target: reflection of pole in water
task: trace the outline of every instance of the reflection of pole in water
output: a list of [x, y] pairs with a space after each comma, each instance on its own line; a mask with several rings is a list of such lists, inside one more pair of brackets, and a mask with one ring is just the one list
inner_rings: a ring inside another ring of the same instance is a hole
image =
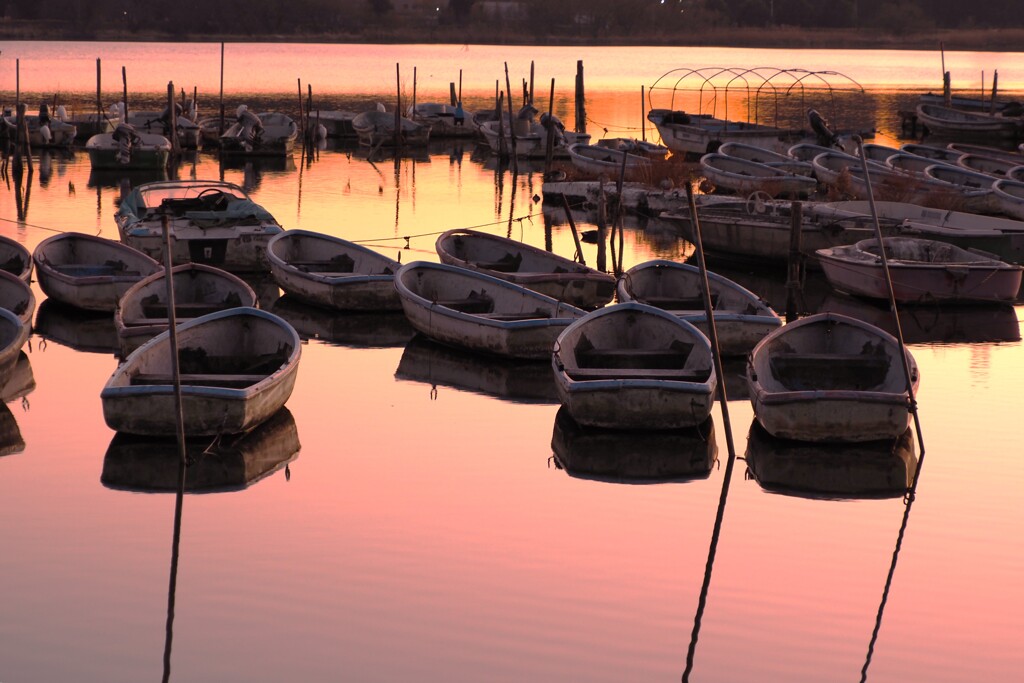
[[[688, 186], [687, 193], [701, 277], [701, 286], [708, 329], [708, 334], [713, 356], [715, 372], [719, 382], [717, 393], [721, 408], [728, 450], [728, 457], [707, 560], [703, 582], [694, 621], [694, 625], [687, 654], [686, 666], [682, 675], [682, 682], [687, 683], [693, 666], [695, 652], [711, 579], [712, 572], [734, 465], [736, 459], [728, 408], [728, 401], [724, 378], [724, 373], [710, 293], [699, 222], [692, 188]], [[623, 229], [620, 223], [618, 230]]]
[[509, 205], [509, 213], [506, 237], [511, 238], [512, 236], [512, 225], [513, 223], [516, 191], [518, 184], [518, 168], [513, 164], [512, 179], [510, 190]]
[[401, 173], [401, 160], [400, 149], [396, 144], [394, 160], [394, 172], [395, 194], [395, 229], [397, 234], [399, 226], [400, 202], [400, 195], [401, 185], [400, 181]]

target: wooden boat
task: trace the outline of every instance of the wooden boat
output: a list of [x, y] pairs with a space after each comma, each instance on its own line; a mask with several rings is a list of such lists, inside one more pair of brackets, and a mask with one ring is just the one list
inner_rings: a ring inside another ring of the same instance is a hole
[[578, 424], [563, 405], [556, 413], [551, 443], [556, 465], [570, 476], [585, 479], [618, 483], [639, 482], [678, 482], [703, 480], [709, 477], [717, 458], [718, 451], [712, 417], [694, 428], [675, 430], [615, 430], [584, 427]]
[[[792, 227], [792, 203], [784, 200], [764, 202], [742, 198], [730, 198], [701, 195], [697, 205], [704, 249], [710, 255], [760, 264], [770, 263], [785, 264], [789, 258]], [[817, 219], [809, 209], [816, 204], [808, 201], [804, 205], [801, 226], [800, 251], [805, 256], [813, 260], [818, 249], [852, 243], [870, 237], [873, 233], [869, 218], [841, 221]], [[682, 235], [692, 241], [694, 237], [690, 212], [688, 208], [662, 213], [660, 217], [679, 225]]]
[[605, 138], [597, 141], [595, 144], [599, 146], [624, 152], [631, 154], [648, 158], [652, 160], [662, 160], [666, 158], [670, 151], [666, 146], [644, 140], [639, 140], [635, 138], [623, 138]]
[[1020, 181], [1006, 178], [995, 182], [992, 187], [995, 202], [999, 212], [1006, 215], [1019, 220], [1024, 220], [1024, 181]]
[[1019, 164], [1024, 164], [1024, 153], [1004, 148], [960, 142], [950, 142], [945, 146], [950, 150], [962, 154], [976, 154], [987, 157], [1001, 159], [1009, 161], [1014, 161]]
[[173, 263], [197, 262], [215, 266], [229, 271], [256, 272], [270, 270], [265, 246], [272, 236], [283, 230], [271, 214], [252, 200], [242, 188], [232, 183], [213, 180], [171, 180], [146, 183], [138, 186], [122, 201], [115, 217], [121, 241], [163, 262], [164, 243], [162, 221], [168, 215]]
[[352, 124], [353, 119], [358, 115], [358, 112], [343, 110], [318, 110], [311, 116], [326, 128], [326, 134], [328, 138], [356, 138], [357, 134]]
[[[1008, 263], [1024, 264], [1024, 221], [930, 207], [904, 202], [877, 201], [875, 207], [878, 217], [890, 235], [932, 239], [950, 243], [965, 249], [975, 249], [987, 252]], [[805, 212], [823, 221], [842, 222], [847, 220], [870, 221], [872, 214], [868, 201], [848, 201], [844, 202], [808, 203], [805, 207]], [[1010, 182], [1002, 179], [995, 184]], [[858, 240], [849, 240], [847, 245]]]
[[262, 112], [255, 115], [260, 125], [254, 128], [245, 115], [252, 116], [251, 112], [245, 110], [238, 117], [238, 121], [226, 129], [219, 139], [221, 152], [228, 155], [285, 156], [293, 152], [298, 133], [298, 125], [291, 117], [279, 112]]
[[394, 286], [394, 275], [401, 266], [398, 262], [370, 249], [340, 238], [304, 230], [289, 230], [275, 235], [266, 246], [272, 276], [286, 293], [309, 303], [331, 309], [372, 311], [401, 310], [401, 304]]
[[[502, 127], [503, 139], [499, 132], [498, 121], [491, 121], [481, 124], [479, 130], [491, 151], [496, 154], [505, 153], [512, 156], [513, 148], [511, 128], [515, 128], [515, 154], [516, 158], [539, 159], [546, 159], [547, 129], [542, 123], [534, 121], [523, 121], [516, 119], [511, 127], [506, 120]], [[557, 124], [552, 153], [554, 158], [569, 158], [568, 148], [575, 144], [589, 145], [591, 139], [591, 135], [560, 129]]]
[[616, 178], [624, 171], [626, 178], [635, 179], [650, 174], [652, 166], [650, 158], [598, 145], [573, 144], [568, 147], [567, 151], [573, 165], [578, 171], [590, 176]]
[[30, 282], [33, 266], [33, 261], [31, 253], [23, 244], [9, 237], [0, 235], [0, 269], [13, 274], [26, 282]]
[[[361, 144], [373, 147], [390, 147], [395, 145], [395, 113], [391, 113], [373, 110], [360, 113], [352, 119], [352, 126]], [[401, 146], [420, 147], [426, 146], [429, 141], [431, 130], [429, 125], [422, 124], [402, 117], [400, 121], [400, 142]]]
[[222, 120], [220, 116], [213, 116], [200, 119], [196, 122], [200, 130], [200, 140], [203, 147], [218, 147], [220, 144], [220, 137], [224, 131], [232, 124], [225, 119], [222, 126]]
[[[302, 344], [295, 330], [282, 319], [265, 311], [252, 308], [234, 308], [212, 313], [186, 322], [177, 327], [185, 436], [205, 436], [245, 432], [266, 421], [283, 406], [291, 394], [297, 374]], [[136, 350], [116, 369], [101, 392], [104, 418], [108, 426], [116, 431], [149, 436], [171, 436], [176, 433], [169, 332], [165, 331]]]
[[26, 325], [31, 327], [32, 321], [36, 306], [36, 298], [28, 283], [12, 273], [0, 270], [0, 307], [12, 312]]
[[808, 136], [804, 131], [746, 122], [731, 121], [717, 118], [708, 114], [693, 114], [682, 111], [656, 108], [648, 112], [647, 117], [657, 128], [665, 145], [676, 153], [698, 156], [715, 151], [719, 146], [728, 142], [740, 142], [784, 153], [792, 144], [807, 141]]
[[[726, 142], [718, 148], [717, 153], [727, 156], [763, 164], [796, 175], [813, 176], [813, 167], [809, 161], [801, 161], [787, 154], [770, 150], [752, 145], [736, 142]], [[819, 148], [823, 151], [827, 148]]]
[[436, 241], [435, 247], [441, 262], [488, 274], [531, 289], [581, 308], [590, 309], [601, 307], [611, 301], [615, 290], [615, 277], [544, 250], [508, 238], [468, 229], [454, 229], [443, 233]]
[[991, 191], [994, 184], [999, 178], [961, 166], [953, 166], [943, 163], [936, 163], [925, 167], [924, 174], [929, 177], [939, 182], [955, 186], [963, 191], [973, 191], [984, 190]]
[[68, 232], [53, 236], [38, 244], [33, 255], [37, 278], [43, 291], [48, 297], [81, 309], [110, 312], [114, 311], [122, 295], [135, 283], [160, 270], [160, 264], [145, 254], [127, 245], [88, 234]]
[[406, 115], [412, 121], [429, 126], [431, 139], [443, 139], [476, 137], [477, 131], [466, 124], [466, 113], [456, 106], [450, 104], [437, 102], [420, 102], [408, 108]]
[[[624, 273], [617, 286], [617, 299], [621, 302], [636, 301], [665, 310], [693, 324], [704, 333], [709, 334], [702, 292], [703, 280], [700, 269], [692, 265], [665, 260], [652, 260], [632, 267]], [[720, 354], [725, 355], [745, 355], [766, 335], [783, 324], [778, 315], [758, 296], [729, 279], [712, 272], [707, 271]]]
[[868, 160], [875, 161], [885, 164], [887, 159], [893, 155], [899, 153], [901, 150], [897, 148], [877, 143], [864, 143], [862, 146], [865, 156]]
[[1019, 165], [1011, 167], [1006, 174], [1006, 178], [1016, 181], [1020, 182], [1024, 182], [1024, 165]]
[[[948, 243], [916, 238], [890, 237], [882, 239], [896, 300], [902, 303], [926, 303], [945, 302], [968, 303], [1007, 303], [1015, 301], [1021, 284], [1023, 266], [1007, 264], [989, 256], [965, 250]], [[819, 250], [818, 260], [827, 278], [835, 289], [852, 294], [888, 300], [889, 291], [881, 259], [881, 249], [876, 238], [845, 246]]]
[[702, 156], [700, 162], [702, 172], [707, 179], [717, 187], [745, 195], [755, 192], [763, 192], [773, 197], [784, 195], [793, 196], [805, 196], [814, 191], [817, 184], [815, 178], [788, 172], [778, 167], [741, 158], [718, 153], [710, 153]]
[[907, 143], [900, 146], [900, 150], [906, 152], [938, 161], [949, 164], [956, 164], [958, 160], [964, 153], [948, 147], [942, 147], [916, 143]]
[[83, 112], [77, 113], [73, 112], [65, 118], [65, 122], [76, 127], [76, 143], [83, 143], [93, 136], [99, 134], [112, 133], [120, 121], [119, 109], [114, 104], [107, 112]]
[[786, 155], [799, 161], [810, 163], [817, 156], [824, 153], [844, 155], [852, 160], [859, 160], [859, 157], [853, 155], [848, 153], [844, 150], [833, 147], [828, 147], [812, 143], [806, 142], [790, 145], [786, 151]]
[[[294, 418], [287, 408], [281, 408], [264, 423], [243, 434], [225, 436], [211, 444], [209, 437], [186, 441], [186, 456], [185, 493], [199, 493], [244, 490], [274, 474], [295, 460], [301, 447]], [[176, 439], [139, 436], [118, 432], [113, 437], [104, 456], [100, 480], [103, 485], [112, 489], [142, 492], [175, 492], [178, 486], [180, 457]]]
[[591, 313], [570, 325], [557, 337], [552, 358], [556, 384], [562, 404], [575, 421], [583, 426], [616, 429], [678, 429], [694, 427], [706, 421], [710, 415], [717, 384], [710, 344], [705, 336], [693, 325], [680, 318], [653, 306], [634, 302], [613, 305]]
[[180, 105], [176, 104], [177, 113], [174, 128], [170, 127], [167, 108], [161, 111], [152, 110], [148, 111], [129, 110], [128, 114], [124, 122], [130, 125], [141, 133], [157, 135], [169, 140], [177, 134], [179, 145], [182, 149], [197, 149], [202, 141], [202, 131], [196, 120], [194, 110], [187, 112], [183, 111]]
[[908, 429], [895, 439], [849, 444], [802, 442], [772, 437], [754, 420], [749, 431], [745, 457], [749, 474], [766, 491], [809, 498], [844, 499], [870, 499], [900, 497], [906, 494], [912, 484], [918, 463], [912, 431]]
[[25, 450], [25, 443], [15, 417], [8, 406], [4, 403], [0, 405], [0, 457], [21, 453]]
[[1018, 117], [1005, 117], [1001, 115], [967, 111], [931, 104], [919, 104], [915, 111], [919, 122], [923, 123], [932, 134], [940, 137], [953, 138], [1007, 139], [1017, 137], [1022, 132], [1022, 120]]
[[1005, 177], [1010, 169], [1015, 168], [1024, 163], [1024, 158], [1014, 161], [981, 155], [982, 154], [969, 153], [961, 156], [956, 163], [966, 169], [980, 173], [987, 174], [998, 178]]
[[414, 262], [401, 267], [394, 281], [406, 315], [413, 327], [431, 339], [476, 351], [515, 358], [548, 359], [556, 337], [572, 321], [585, 315], [585, 311], [522, 286], [483, 273], [445, 264]]
[[[235, 275], [207, 265], [190, 263], [176, 266], [172, 270], [175, 304], [175, 316], [178, 324], [216, 311], [237, 307], [257, 307], [257, 297], [251, 286]], [[122, 355], [126, 356], [145, 342], [168, 328], [167, 288], [165, 271], [161, 270], [137, 283], [127, 290], [121, 299], [114, 318]]]
[[13, 312], [4, 308], [0, 308], [0, 386], [5, 385], [11, 378], [19, 359], [22, 347], [28, 339], [31, 331], [31, 325], [25, 323]]
[[[77, 135], [77, 128], [73, 125], [52, 116], [47, 124], [40, 124], [40, 116], [36, 114], [26, 114], [24, 118], [28, 131], [30, 148], [34, 149], [47, 148], [71, 148]], [[5, 116], [7, 124], [13, 131], [17, 123], [17, 115]]]
[[476, 393], [515, 403], [548, 404], [559, 405], [559, 400], [550, 363], [542, 363], [531, 360], [486, 356], [435, 342], [420, 334], [415, 334], [405, 346], [394, 377], [399, 380], [420, 382], [435, 391], [438, 386]]
[[[819, 313], [785, 325], [763, 339], [752, 351], [748, 361], [747, 377], [755, 418], [768, 433], [776, 437], [807, 441], [861, 442], [895, 438], [904, 433], [909, 426], [909, 398], [897, 339], [873, 325], [833, 313]], [[913, 357], [907, 352], [914, 389], [920, 378]]]
[[135, 133], [127, 144], [123, 145], [117, 134], [105, 133], [91, 136], [86, 143], [85, 148], [89, 156], [92, 169], [96, 170], [151, 169], [165, 169], [171, 149], [171, 142], [162, 135], [151, 133]]

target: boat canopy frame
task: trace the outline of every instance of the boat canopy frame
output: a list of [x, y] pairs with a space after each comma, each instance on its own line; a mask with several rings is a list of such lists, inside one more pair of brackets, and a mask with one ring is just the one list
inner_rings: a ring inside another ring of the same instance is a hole
[[[853, 79], [837, 71], [811, 71], [803, 69], [768, 67], [739, 68], [733, 67], [704, 67], [695, 69], [679, 68], [671, 70], [656, 79], [648, 88], [648, 106], [653, 109], [656, 97], [662, 98], [666, 91], [669, 96], [668, 110], [676, 110], [676, 97], [682, 97], [683, 93], [697, 93], [698, 103], [696, 114], [729, 120], [729, 96], [739, 91], [746, 95], [746, 123], [761, 124], [762, 97], [771, 99], [770, 106], [773, 110], [774, 126], [778, 126], [780, 117], [780, 99], [799, 95], [803, 111], [807, 110], [807, 102], [810, 95], [822, 93], [828, 98], [829, 110], [828, 118], [836, 120], [836, 93], [866, 93], [863, 86]], [[720, 100], [723, 112], [721, 117], [717, 116]]]

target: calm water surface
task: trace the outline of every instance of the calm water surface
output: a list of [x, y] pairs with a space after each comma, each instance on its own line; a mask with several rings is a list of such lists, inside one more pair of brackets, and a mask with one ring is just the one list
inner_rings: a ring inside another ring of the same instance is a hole
[[[290, 319], [306, 338], [297, 386], [279, 423], [218, 461], [202, 455], [193, 479], [215, 489], [184, 496], [170, 666], [173, 681], [678, 681], [686, 665], [728, 453], [723, 415], [715, 408], [715, 446], [686, 441], [640, 445], [649, 455], [718, 454], [710, 475], [645, 485], [567, 473], [553, 460], [553, 440], [571, 456], [629, 452], [636, 440], [602, 443], [563, 431], [547, 367], [493, 362], [422, 343], [397, 316], [329, 316], [294, 304], [262, 282], [262, 304]], [[174, 470], [154, 465], [155, 447], [123, 445], [103, 423], [98, 393], [117, 363], [111, 319], [77, 317], [46, 302], [41, 304], [19, 380], [5, 388], [0, 473], [0, 682], [156, 680], [163, 674], [175, 496], [149, 489], [174, 485]], [[1022, 466], [1017, 425], [1024, 362], [1017, 309], [918, 310], [903, 322], [923, 376], [919, 397], [927, 456], [867, 674], [874, 681], [1011, 681], [1024, 669]], [[902, 499], [781, 494], [759, 483], [736, 461], [693, 662], [692, 681], [860, 681], [906, 507]], [[445, 46], [228, 45], [226, 49], [226, 99], [231, 106], [258, 96], [286, 100], [300, 77], [330, 104], [393, 98], [396, 62], [401, 63], [408, 92], [416, 65], [419, 100], [442, 99], [461, 68], [467, 101], [487, 102], [508, 61], [514, 89], [536, 59], [538, 85], [556, 78], [562, 120], [570, 120], [575, 60], [587, 63], [588, 115], [616, 132], [639, 128], [640, 89], [671, 68], [765, 64], [840, 71], [866, 86], [882, 139], [894, 140], [900, 99], [941, 83], [938, 53]], [[222, 166], [213, 154], [194, 155], [177, 170], [181, 177], [221, 177], [243, 185], [288, 228], [304, 228], [362, 240], [403, 260], [434, 259], [433, 240], [445, 228], [477, 226], [571, 255], [573, 241], [560, 213], [542, 210], [540, 174], [503, 172], [470, 144], [440, 144], [416, 158], [370, 162], [354, 148], [329, 148], [310, 161]], [[219, 86], [219, 45], [168, 45], [0, 42], [0, 100], [13, 100], [15, 59], [21, 59], [21, 93], [89, 99], [99, 56], [110, 101], [120, 89], [120, 67], [125, 64], [133, 96], [156, 98], [168, 82], [199, 91], [212, 110]], [[113, 215], [123, 191], [146, 178], [92, 176], [86, 154], [41, 153], [28, 190], [0, 187], [0, 230], [31, 248], [57, 231], [74, 230], [117, 238]], [[1024, 91], [1024, 61], [1019, 54], [946, 53], [955, 87], [978, 89], [981, 71], [999, 69], [1000, 87]], [[656, 257], [684, 259], [693, 249], [666, 226], [652, 222], [627, 226], [625, 266]], [[736, 366], [728, 379], [732, 436], [742, 457], [753, 416]], [[835, 309], [879, 320], [877, 310], [832, 294], [820, 278], [810, 277], [807, 310]], [[724, 270], [780, 307], [785, 303], [782, 275]], [[814, 483], [816, 473], [768, 458], [757, 462]], [[853, 461], [849, 476], [872, 475], [862, 461]]]

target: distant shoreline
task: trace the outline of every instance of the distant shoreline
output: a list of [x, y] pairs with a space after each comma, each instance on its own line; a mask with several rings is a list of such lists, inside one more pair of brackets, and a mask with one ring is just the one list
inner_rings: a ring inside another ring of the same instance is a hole
[[80, 33], [57, 31], [50, 24], [0, 22], [0, 40], [56, 40], [130, 42], [228, 42], [408, 44], [461, 44], [563, 46], [637, 46], [799, 49], [939, 50], [940, 46], [949, 51], [1024, 52], [1024, 28], [936, 30], [899, 35], [872, 29], [802, 29], [791, 27], [715, 29], [692, 35], [657, 36], [610, 36], [534, 35], [510, 31], [493, 31], [476, 25], [460, 29], [453, 27], [435, 27], [423, 29], [368, 29], [361, 34], [245, 35], [193, 35], [185, 36], [143, 31], [127, 35], [122, 31]]

